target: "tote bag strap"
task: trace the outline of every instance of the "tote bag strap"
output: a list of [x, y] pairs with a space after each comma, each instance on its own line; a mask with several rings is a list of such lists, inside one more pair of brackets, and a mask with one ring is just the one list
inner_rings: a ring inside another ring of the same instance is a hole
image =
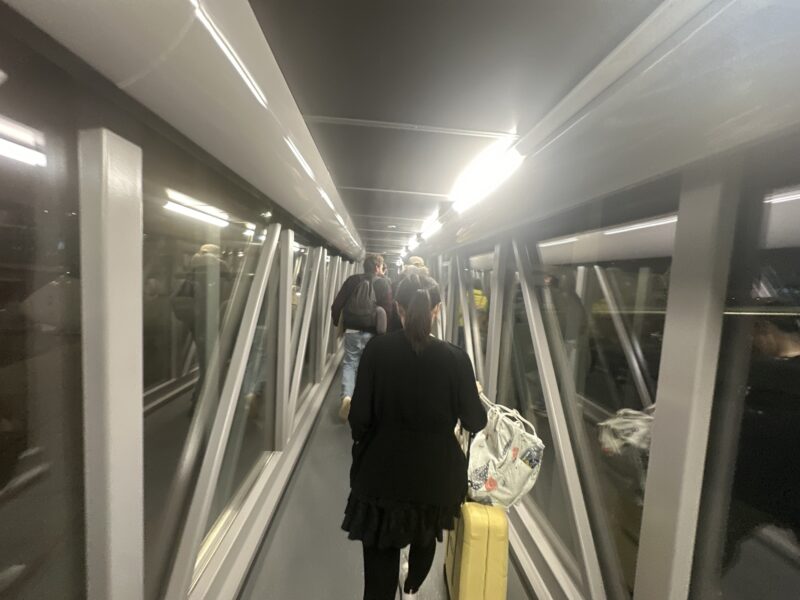
[[509, 418], [518, 423], [525, 429], [525, 428], [529, 429], [534, 435], [538, 437], [534, 426], [515, 409], [511, 409], [502, 405], [492, 403], [487, 399], [484, 400], [491, 405], [490, 410], [495, 410], [504, 416]]

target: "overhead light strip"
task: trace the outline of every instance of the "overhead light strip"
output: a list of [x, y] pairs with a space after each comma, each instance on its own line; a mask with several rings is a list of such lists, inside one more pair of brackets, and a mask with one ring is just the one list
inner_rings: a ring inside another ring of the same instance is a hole
[[677, 214], [669, 217], [643, 222], [617, 228], [607, 230], [602, 233], [605, 235], [614, 235], [651, 228], [675, 223], [679, 220]]
[[229, 221], [220, 218], [175, 202], [169, 201], [163, 206], [166, 209], [189, 217], [221, 228], [229, 226]]
[[209, 32], [214, 40], [234, 67], [241, 78], [245, 83], [255, 98], [264, 108], [268, 108], [268, 103], [265, 95], [233, 48], [205, 10], [200, 4], [198, 0], [191, 0], [192, 5], [195, 7], [195, 13], [197, 17]]
[[0, 137], [33, 148], [40, 148], [45, 146], [45, 137], [43, 133], [0, 114]]
[[766, 198], [764, 202], [768, 204], [777, 204], [796, 200], [800, 200], [800, 190], [795, 189], [787, 192], [785, 191], [772, 194]]
[[0, 138], [0, 155], [29, 165], [43, 167], [47, 165], [47, 158], [45, 154], [37, 150], [32, 149], [8, 140]]
[[576, 242], [580, 238], [576, 237], [572, 237], [548, 242], [546, 242], [537, 244], [539, 248], [545, 248], [552, 247], [569, 244]]
[[458, 213], [462, 213], [489, 196], [509, 178], [521, 165], [525, 158], [513, 145], [514, 138], [504, 138], [493, 143], [477, 155], [466, 167], [456, 179], [449, 195], [453, 203], [453, 209]]

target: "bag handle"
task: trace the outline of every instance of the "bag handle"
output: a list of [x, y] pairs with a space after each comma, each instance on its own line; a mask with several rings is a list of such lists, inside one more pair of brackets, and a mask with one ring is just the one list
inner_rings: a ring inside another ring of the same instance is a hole
[[524, 427], [526, 426], [537, 436], [535, 427], [516, 410], [493, 402], [481, 391], [480, 394], [481, 399], [489, 408], [489, 410], [496, 410], [511, 418]]

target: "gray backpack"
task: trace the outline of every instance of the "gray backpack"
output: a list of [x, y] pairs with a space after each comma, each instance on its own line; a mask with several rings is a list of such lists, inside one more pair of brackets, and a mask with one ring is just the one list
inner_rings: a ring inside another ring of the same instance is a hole
[[371, 278], [364, 277], [359, 283], [348, 299], [343, 310], [343, 317], [344, 325], [347, 329], [368, 330], [376, 328], [377, 319], [377, 303], [373, 287]]

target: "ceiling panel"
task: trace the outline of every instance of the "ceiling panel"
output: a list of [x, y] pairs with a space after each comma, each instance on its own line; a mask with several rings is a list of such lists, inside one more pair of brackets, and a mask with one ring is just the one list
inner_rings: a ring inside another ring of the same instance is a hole
[[386, 223], [400, 225], [403, 219], [409, 219], [424, 220], [440, 207], [444, 208], [449, 205], [449, 201], [441, 198], [384, 192], [379, 192], [360, 190], [340, 189], [341, 196], [351, 216], [358, 215], [372, 215], [378, 217], [395, 217], [399, 219], [396, 224], [392, 222]]
[[325, 0], [250, 0], [303, 114], [348, 117], [469, 129], [511, 132], [528, 129], [646, 17], [662, 0], [505, 0], [501, 3], [482, 0], [352, 0], [344, 3]]
[[340, 187], [350, 186], [411, 191], [438, 194], [447, 194], [460, 171], [478, 153], [494, 140], [487, 138], [380, 128], [360, 127], [310, 123], [309, 128], [316, 143], [324, 157], [336, 185]]
[[401, 236], [382, 233], [393, 225], [406, 232], [420, 232], [424, 219], [448, 205], [446, 196], [460, 171], [494, 139], [477, 134], [523, 134], [623, 40], [662, 0], [506, 0], [497, 3], [484, 0], [352, 0], [346, 3], [327, 0], [251, 0], [253, 9], [350, 214], [369, 250], [386, 251]]

